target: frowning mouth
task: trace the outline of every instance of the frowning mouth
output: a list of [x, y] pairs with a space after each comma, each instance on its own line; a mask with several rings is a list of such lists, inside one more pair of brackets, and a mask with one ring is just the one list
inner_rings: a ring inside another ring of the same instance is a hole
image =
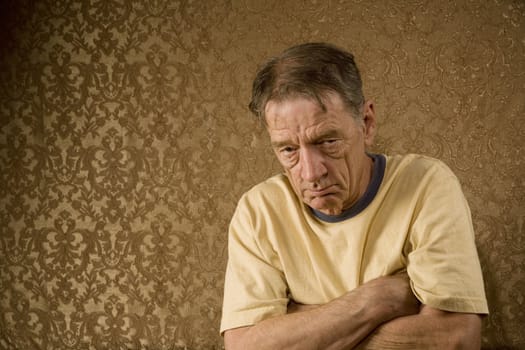
[[321, 197], [333, 194], [334, 192], [333, 186], [329, 186], [318, 190], [310, 189], [308, 191], [311, 196], [316, 197]]

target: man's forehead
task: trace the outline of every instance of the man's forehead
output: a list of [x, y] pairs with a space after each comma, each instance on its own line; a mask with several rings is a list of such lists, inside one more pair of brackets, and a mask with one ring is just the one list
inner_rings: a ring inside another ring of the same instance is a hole
[[337, 124], [342, 116], [347, 117], [348, 112], [338, 95], [333, 94], [326, 97], [322, 104], [314, 98], [299, 96], [282, 100], [270, 100], [265, 107], [265, 120], [267, 128], [272, 129], [277, 129], [295, 127], [295, 128], [308, 127], [311, 125], [321, 123]]
[[320, 105], [316, 99], [304, 96], [293, 96], [282, 99], [273, 99], [268, 101], [265, 106], [265, 115], [271, 114], [287, 112], [288, 109], [293, 106], [302, 106], [312, 108], [319, 110], [324, 110], [323, 106]]
[[274, 146], [291, 143], [309, 142], [316, 142], [322, 139], [334, 137], [340, 137], [348, 127], [343, 124], [340, 119], [332, 118], [324, 118], [315, 120], [306, 118], [304, 123], [281, 123], [271, 124], [266, 127], [269, 134], [271, 141]]

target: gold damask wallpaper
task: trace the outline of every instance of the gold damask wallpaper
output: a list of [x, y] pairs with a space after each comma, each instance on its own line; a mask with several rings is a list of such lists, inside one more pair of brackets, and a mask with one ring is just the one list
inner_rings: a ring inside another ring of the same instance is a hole
[[0, 13], [0, 349], [146, 349], [150, 350], [221, 349], [222, 340], [218, 333], [226, 252], [227, 227], [238, 198], [245, 190], [279, 170], [260, 125], [249, 115], [247, 107], [254, 70], [264, 59], [293, 44], [308, 41], [329, 41], [354, 51], [363, 74], [366, 94], [375, 101], [380, 126], [376, 151], [392, 153], [418, 152], [443, 159], [459, 176], [471, 206], [491, 313], [484, 321], [483, 347], [487, 349], [525, 349], [525, 160], [525, 3], [521, 0], [409, 0], [405, 1], [283, 0], [1, 0]]

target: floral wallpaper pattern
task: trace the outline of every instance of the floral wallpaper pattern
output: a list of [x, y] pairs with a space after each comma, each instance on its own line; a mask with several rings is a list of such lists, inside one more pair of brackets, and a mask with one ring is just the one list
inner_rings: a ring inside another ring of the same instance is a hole
[[279, 171], [261, 127], [246, 110], [253, 76], [260, 62], [288, 46], [305, 41], [330, 41], [354, 52], [363, 74], [366, 95], [374, 100], [379, 120], [379, 136], [375, 151], [391, 153], [418, 152], [443, 159], [459, 176], [471, 206], [491, 313], [484, 321], [483, 347], [487, 349], [525, 349], [525, 179], [524, 145], [525, 131], [525, 3], [520, 0], [413, 0], [407, 1], [223, 0], [3, 0], [0, 11], [0, 349], [221, 349], [223, 341], [218, 333], [226, 252], [227, 225], [240, 195], [252, 185]]

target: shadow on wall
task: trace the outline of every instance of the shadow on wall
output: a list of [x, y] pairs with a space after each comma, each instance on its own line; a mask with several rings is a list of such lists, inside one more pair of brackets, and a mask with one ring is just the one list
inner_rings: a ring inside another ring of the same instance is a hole
[[10, 54], [17, 51], [16, 48], [18, 44], [18, 38], [22, 31], [27, 27], [27, 23], [30, 21], [31, 17], [34, 13], [35, 1], [27, 0], [15, 1], [17, 0], [4, 0], [0, 2], [0, 58], [4, 58]]

